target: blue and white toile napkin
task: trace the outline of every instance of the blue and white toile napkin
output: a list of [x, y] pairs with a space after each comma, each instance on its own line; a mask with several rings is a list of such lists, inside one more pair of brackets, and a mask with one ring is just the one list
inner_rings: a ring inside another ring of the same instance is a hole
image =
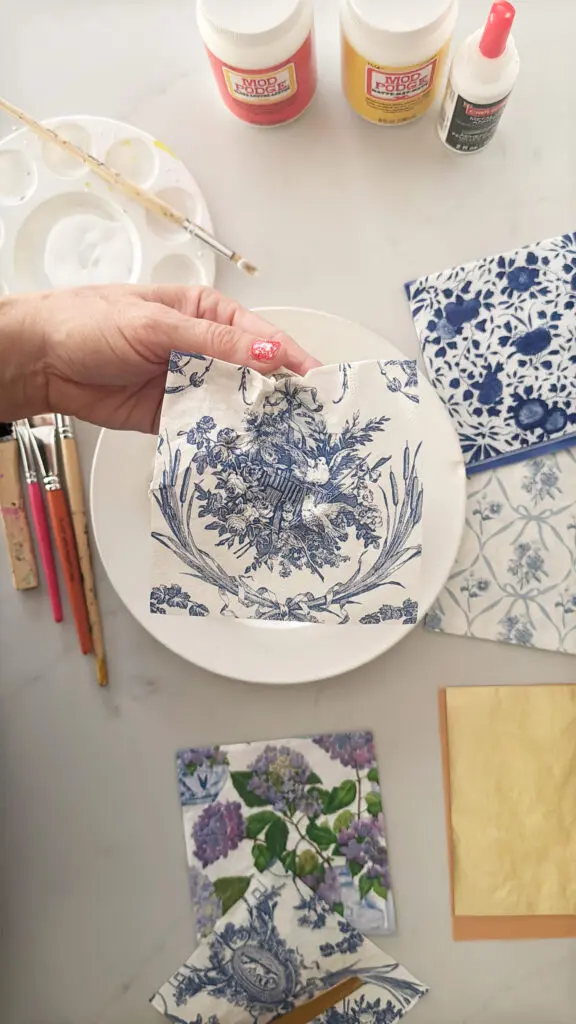
[[417, 620], [420, 580], [423, 499], [420, 407], [416, 367], [413, 361], [380, 361], [319, 367], [302, 378], [287, 374], [267, 378], [255, 371], [198, 356], [174, 353], [170, 362], [152, 485], [152, 528], [153, 562], [150, 602], [151, 612], [202, 616], [210, 614], [259, 619], [327, 623], [400, 621], [409, 626]]
[[576, 234], [568, 234], [418, 279], [406, 286], [413, 318], [428, 374], [453, 419], [469, 472], [576, 443]]
[[426, 625], [433, 630], [567, 653], [576, 654], [576, 448], [569, 448], [519, 463], [511, 464], [469, 479], [465, 532], [457, 559], [445, 588], [426, 618]]
[[254, 881], [240, 900], [217, 924], [214, 931], [151, 1000], [153, 1006], [175, 1024], [264, 1024], [300, 1005], [349, 977], [359, 977], [365, 983], [356, 993], [317, 1018], [325, 1024], [361, 1024], [367, 1020], [391, 1024], [403, 1016], [429, 990], [403, 967], [381, 951], [311, 892], [305, 890], [299, 895], [280, 873], [267, 872]]

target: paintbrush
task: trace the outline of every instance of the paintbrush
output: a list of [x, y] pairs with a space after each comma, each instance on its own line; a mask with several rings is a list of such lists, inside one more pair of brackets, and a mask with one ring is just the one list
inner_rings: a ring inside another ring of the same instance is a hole
[[364, 984], [360, 978], [354, 976], [345, 980], [285, 1014], [275, 1019], [279, 1024], [307, 1024], [350, 995]]
[[42, 485], [39, 483], [28, 429], [23, 421], [18, 421], [15, 425], [16, 437], [20, 451], [20, 456], [28, 491], [29, 503], [37, 541], [48, 588], [54, 621], [59, 624], [63, 619], [63, 614], [57, 573], [54, 558], [50, 533], [42, 491]]
[[23, 123], [41, 138], [56, 145], [79, 160], [108, 185], [119, 190], [152, 213], [176, 225], [248, 274], [255, 275], [259, 269], [238, 253], [223, 244], [181, 212], [128, 179], [93, 155], [83, 150], [72, 142], [58, 134], [55, 130], [38, 122], [29, 115], [0, 96], [0, 108]]
[[95, 583], [89, 541], [88, 524], [81, 471], [77, 446], [70, 417], [56, 414], [55, 420], [59, 439], [63, 470], [82, 576], [85, 597], [95, 654], [97, 661], [97, 678], [100, 686], [106, 686], [108, 681], [101, 621], [95, 587]]
[[0, 509], [10, 562], [13, 585], [18, 590], [26, 590], [36, 588], [39, 582], [34, 550], [27, 517], [19, 470], [18, 446], [11, 423], [0, 423]]
[[56, 545], [75, 622], [81, 650], [85, 654], [92, 653], [93, 647], [84, 595], [81, 572], [71, 519], [64, 492], [61, 486], [56, 449], [56, 427], [54, 414], [45, 414], [25, 421], [28, 428], [31, 443], [44, 484], [49, 518]]

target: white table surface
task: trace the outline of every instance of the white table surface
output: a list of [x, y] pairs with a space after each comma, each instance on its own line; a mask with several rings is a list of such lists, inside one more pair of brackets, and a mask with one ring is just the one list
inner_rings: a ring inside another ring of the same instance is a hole
[[[53, 626], [45, 591], [18, 596], [10, 586], [3, 543], [0, 547], [0, 893], [2, 1024], [152, 1024], [159, 1018], [146, 1000], [191, 951], [192, 922], [172, 754], [182, 744], [279, 737], [356, 727], [376, 730], [400, 931], [382, 945], [433, 988], [409, 1019], [418, 1024], [574, 1024], [576, 1000], [575, 941], [454, 944], [451, 940], [436, 697], [440, 685], [574, 681], [574, 662], [570, 657], [415, 631], [398, 647], [357, 673], [299, 688], [254, 687], [209, 675], [162, 649], [133, 621], [97, 567], [111, 677], [108, 693], [97, 690], [91, 661], [78, 654], [73, 625]], [[247, 304], [309, 306], [364, 322], [412, 356], [417, 348], [401, 284], [416, 275], [575, 228], [576, 104], [573, 65], [576, 6], [569, 0], [517, 0], [522, 75], [494, 145], [482, 155], [461, 158], [448, 153], [436, 139], [433, 114], [419, 124], [393, 130], [375, 128], [353, 117], [340, 94], [336, 0], [318, 2], [320, 89], [314, 104], [300, 122], [271, 131], [251, 129], [230, 117], [215, 93], [195, 27], [191, 0], [3, 0], [0, 42], [0, 92], [38, 117], [90, 112], [126, 120], [159, 136], [187, 162], [204, 190], [220, 234], [266, 270], [255, 282], [223, 266], [218, 285]], [[458, 26], [459, 37], [479, 26], [489, 2], [466, 0]], [[88, 426], [80, 429], [84, 469], [87, 475], [97, 431]]]

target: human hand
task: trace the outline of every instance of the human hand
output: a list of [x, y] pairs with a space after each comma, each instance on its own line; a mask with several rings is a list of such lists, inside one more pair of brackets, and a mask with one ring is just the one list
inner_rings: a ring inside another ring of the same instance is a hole
[[14, 296], [0, 299], [0, 420], [13, 420], [49, 410], [64, 413], [110, 428], [155, 432], [158, 426], [170, 351], [175, 350], [203, 354], [269, 373], [284, 367], [302, 375], [319, 363], [287, 336], [266, 321], [212, 289], [200, 287], [110, 285]]

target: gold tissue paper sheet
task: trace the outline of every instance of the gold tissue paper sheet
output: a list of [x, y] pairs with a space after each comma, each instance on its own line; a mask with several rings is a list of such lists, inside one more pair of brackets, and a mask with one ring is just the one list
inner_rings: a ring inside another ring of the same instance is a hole
[[446, 696], [454, 871], [454, 914], [471, 916], [576, 914], [576, 685], [525, 686], [448, 688]]

